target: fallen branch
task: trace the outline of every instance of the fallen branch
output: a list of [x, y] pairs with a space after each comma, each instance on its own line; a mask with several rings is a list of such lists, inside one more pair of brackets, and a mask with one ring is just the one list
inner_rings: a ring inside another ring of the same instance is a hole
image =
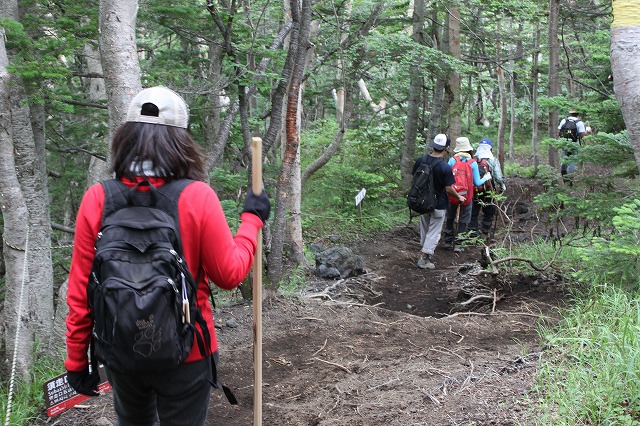
[[464, 339], [464, 335], [459, 334], [453, 331], [452, 332], [452, 328], [450, 325], [449, 331], [450, 333], [460, 337], [460, 339], [456, 342], [457, 344], [463, 341]]
[[312, 359], [331, 365], [337, 367], [350, 374], [352, 374], [352, 372], [348, 369], [345, 367], [339, 364], [323, 360], [319, 358], [315, 357]]
[[491, 263], [493, 267], [498, 264], [513, 261], [519, 261], [527, 263], [531, 266], [531, 268], [539, 272], [543, 272], [551, 266], [552, 262], [548, 262], [545, 266], [541, 267], [536, 266], [531, 259], [514, 256], [510, 256], [508, 257], [492, 261]]
[[312, 355], [314, 357], [326, 347], [327, 341], [329, 339], [325, 339], [323, 346]]
[[445, 348], [442, 348], [442, 350], [437, 349], [434, 347], [430, 347], [429, 350], [437, 352], [444, 354], [451, 354], [455, 356], [456, 356], [462, 360], [464, 360], [464, 358], [456, 353]]
[[469, 361], [470, 365], [470, 371], [469, 373], [459, 388], [455, 393], [459, 393], [465, 389], [465, 388], [471, 380], [473, 376], [474, 367], [473, 362]]
[[298, 319], [300, 320], [304, 320], [321, 321], [325, 321], [325, 319], [312, 317], [302, 317]]
[[507, 315], [524, 316], [529, 316], [544, 319], [554, 319], [559, 320], [556, 318], [552, 318], [545, 315], [539, 314], [541, 315], [522, 312], [504, 312], [496, 311], [491, 313], [466, 312], [457, 312], [446, 316], [440, 319], [445, 319], [459, 316], [460, 315], [465, 315], [488, 316]]
[[497, 298], [497, 291], [495, 288], [493, 291], [493, 298], [492, 313], [495, 313], [496, 304], [498, 299]]
[[459, 305], [464, 306], [472, 303], [480, 299], [495, 299], [495, 296], [487, 295], [477, 295], [470, 298], [470, 299], [464, 302], [460, 302]]

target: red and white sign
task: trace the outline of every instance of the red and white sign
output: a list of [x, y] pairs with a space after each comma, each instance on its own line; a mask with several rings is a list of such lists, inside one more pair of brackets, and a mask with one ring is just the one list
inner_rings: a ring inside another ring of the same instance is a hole
[[[44, 383], [44, 396], [47, 413], [47, 416], [51, 417], [59, 414], [92, 397], [78, 393], [68, 384], [66, 372], [60, 375]], [[112, 389], [106, 377], [102, 364], [99, 368], [100, 381], [98, 387], [99, 392], [106, 392]]]

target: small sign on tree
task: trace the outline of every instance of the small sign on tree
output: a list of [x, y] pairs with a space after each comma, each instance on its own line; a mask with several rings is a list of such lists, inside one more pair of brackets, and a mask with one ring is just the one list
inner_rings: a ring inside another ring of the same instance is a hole
[[363, 215], [362, 214], [362, 201], [364, 198], [366, 194], [366, 189], [364, 188], [356, 195], [355, 199], [355, 203], [358, 208], [359, 216]]

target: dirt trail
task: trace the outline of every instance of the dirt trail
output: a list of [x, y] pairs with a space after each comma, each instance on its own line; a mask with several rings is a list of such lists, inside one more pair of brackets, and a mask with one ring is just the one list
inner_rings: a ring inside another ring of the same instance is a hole
[[[314, 280], [303, 295], [265, 304], [263, 318], [263, 424], [269, 426], [292, 425], [296, 426], [447, 425], [510, 425], [534, 423], [535, 416], [526, 402], [541, 351], [535, 330], [539, 321], [557, 321], [557, 308], [564, 298], [561, 285], [546, 277], [497, 277], [483, 273], [478, 265], [480, 247], [470, 247], [460, 254], [438, 249], [435, 256], [436, 270], [421, 270], [415, 267], [419, 249], [416, 220], [410, 224], [360, 242], [351, 249], [365, 258], [367, 274], [341, 281]], [[207, 425], [246, 426], [253, 424], [252, 308], [248, 303], [219, 309], [216, 315], [221, 352], [221, 374], [224, 382], [232, 388], [239, 401], [239, 406], [230, 406], [220, 391], [213, 392]], [[65, 425], [109, 424], [115, 421], [110, 394], [91, 399], [88, 409], [70, 411], [50, 420], [48, 424]], [[521, 200], [527, 191], [511, 183], [518, 192], [510, 197]], [[477, 294], [487, 296], [461, 306]], [[231, 318], [237, 326], [225, 326]], [[317, 295], [330, 288], [324, 296]]]

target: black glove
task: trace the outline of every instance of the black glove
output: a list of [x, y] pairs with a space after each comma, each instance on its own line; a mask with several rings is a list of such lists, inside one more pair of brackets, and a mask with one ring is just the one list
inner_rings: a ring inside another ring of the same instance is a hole
[[261, 191], [260, 195], [256, 195], [249, 187], [245, 201], [244, 208], [242, 212], [249, 212], [256, 215], [262, 219], [263, 223], [267, 221], [270, 215], [270, 210], [271, 206], [269, 198], [264, 190]]
[[98, 396], [98, 386], [100, 379], [97, 369], [94, 369], [90, 374], [89, 370], [89, 366], [82, 371], [76, 372], [67, 371], [67, 380], [69, 384], [77, 393], [92, 396]]

